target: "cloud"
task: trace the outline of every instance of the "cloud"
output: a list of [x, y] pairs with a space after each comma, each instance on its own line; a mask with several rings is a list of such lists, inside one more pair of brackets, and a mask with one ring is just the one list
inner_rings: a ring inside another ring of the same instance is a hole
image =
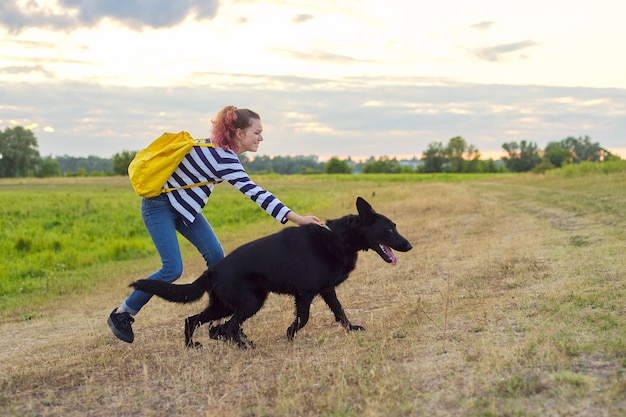
[[63, 81], [44, 86], [34, 83], [0, 83], [0, 119], [22, 126], [38, 124], [34, 131], [42, 155], [102, 156], [109, 157], [124, 150], [138, 150], [165, 131], [189, 131], [194, 137], [206, 137], [210, 128], [210, 119], [226, 104], [250, 108], [261, 114], [265, 137], [259, 155], [309, 155], [351, 157], [410, 155], [420, 156], [431, 142], [448, 142], [451, 137], [461, 136], [483, 153], [500, 151], [503, 143], [524, 140], [536, 143], [542, 148], [552, 141], [587, 135], [606, 148], [623, 147], [626, 122], [626, 89], [607, 89], [450, 83], [426, 84], [422, 78], [380, 79], [355, 77], [330, 83], [320, 79], [289, 77], [258, 77], [255, 82], [245, 83], [231, 82], [219, 89], [212, 85], [176, 88], [99, 86], [82, 82]]
[[[8, 61], [19, 62], [24, 62], [30, 65], [57, 64], [66, 64], [79, 65], [90, 64], [90, 62], [85, 60], [70, 59], [64, 58], [55, 58], [35, 56], [26, 56], [4, 55], [0, 55], [0, 59]], [[25, 51], [26, 49], [21, 50]]]
[[11, 33], [17, 33], [28, 27], [36, 27], [40, 26], [53, 27], [62, 27], [71, 26], [71, 20], [68, 16], [62, 15], [54, 15], [47, 9], [37, 9], [33, 3], [28, 3], [22, 8], [18, 7], [16, 0], [11, 0], [0, 3], [0, 25], [8, 28]]
[[470, 28], [480, 30], [487, 30], [491, 28], [494, 24], [494, 22], [490, 21], [481, 21], [481, 22], [471, 25]]
[[22, 49], [50, 49], [55, 47], [57, 45], [53, 42], [45, 41], [37, 41], [20, 39], [12, 38], [5, 39], [0, 39], [0, 44], [5, 45], [10, 47], [12, 46], [16, 46]]
[[297, 14], [293, 19], [294, 22], [297, 23], [302, 23], [313, 19], [314, 17], [313, 15], [309, 14]]
[[529, 40], [524, 41], [504, 44], [488, 47], [476, 49], [473, 51], [474, 55], [480, 59], [493, 62], [500, 61], [503, 57], [503, 55], [522, 50], [531, 47], [539, 45], [533, 41]]
[[44, 65], [26, 65], [22, 66], [0, 66], [0, 74], [9, 74], [16, 75], [31, 74], [35, 73], [44, 75], [46, 77], [51, 78], [55, 77], [53, 73], [45, 68]]
[[106, 18], [116, 21], [132, 29], [141, 30], [146, 27], [155, 28], [165, 28], [177, 25], [190, 15], [197, 19], [205, 19], [214, 17], [219, 4], [218, 0], [125, 0], [121, 1], [81, 0], [58, 0], [57, 7], [53, 8], [47, 4], [41, 5], [35, 2], [20, 2], [19, 6], [17, 0], [10, 0], [0, 4], [0, 25], [7, 27], [11, 33], [18, 33], [30, 27], [42, 27], [58, 29], [70, 29], [84, 26], [93, 27]]
[[292, 59], [316, 62], [324, 62], [338, 64], [353, 64], [361, 62], [370, 62], [372, 61], [363, 60], [352, 57], [348, 55], [337, 54], [321, 50], [298, 51], [294, 50], [274, 48], [267, 48], [271, 51], [279, 53]]

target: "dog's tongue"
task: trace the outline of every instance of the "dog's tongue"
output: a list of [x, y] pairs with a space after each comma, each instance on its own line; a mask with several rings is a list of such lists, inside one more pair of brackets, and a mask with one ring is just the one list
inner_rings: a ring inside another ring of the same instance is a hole
[[391, 260], [391, 264], [394, 265], [398, 264], [397, 263], [397, 259], [392, 251], [388, 246], [382, 245], [385, 252]]

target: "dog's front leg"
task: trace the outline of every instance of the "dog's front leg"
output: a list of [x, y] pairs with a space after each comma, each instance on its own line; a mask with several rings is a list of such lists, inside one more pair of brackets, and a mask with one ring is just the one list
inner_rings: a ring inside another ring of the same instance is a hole
[[326, 303], [334, 314], [335, 320], [339, 322], [348, 330], [365, 330], [364, 327], [357, 325], [353, 325], [348, 319], [338, 299], [334, 287], [329, 289], [323, 290], [320, 294]]

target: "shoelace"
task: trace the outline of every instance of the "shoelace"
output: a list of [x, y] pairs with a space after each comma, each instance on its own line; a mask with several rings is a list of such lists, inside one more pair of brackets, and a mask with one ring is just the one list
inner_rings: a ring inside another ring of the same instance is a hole
[[125, 325], [130, 326], [130, 324], [134, 323], [135, 319], [130, 314], [126, 313], [125, 316], [120, 322], [123, 322]]

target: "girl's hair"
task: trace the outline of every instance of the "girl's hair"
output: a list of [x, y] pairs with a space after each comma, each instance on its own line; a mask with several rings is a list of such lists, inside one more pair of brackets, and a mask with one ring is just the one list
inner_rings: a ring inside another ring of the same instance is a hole
[[212, 122], [212, 127], [211, 138], [212, 142], [223, 149], [238, 152], [239, 147], [235, 137], [236, 129], [246, 129], [252, 125], [252, 119], [256, 119], [260, 120], [260, 116], [254, 111], [247, 109], [238, 109], [234, 106], [227, 106], [220, 110]]

